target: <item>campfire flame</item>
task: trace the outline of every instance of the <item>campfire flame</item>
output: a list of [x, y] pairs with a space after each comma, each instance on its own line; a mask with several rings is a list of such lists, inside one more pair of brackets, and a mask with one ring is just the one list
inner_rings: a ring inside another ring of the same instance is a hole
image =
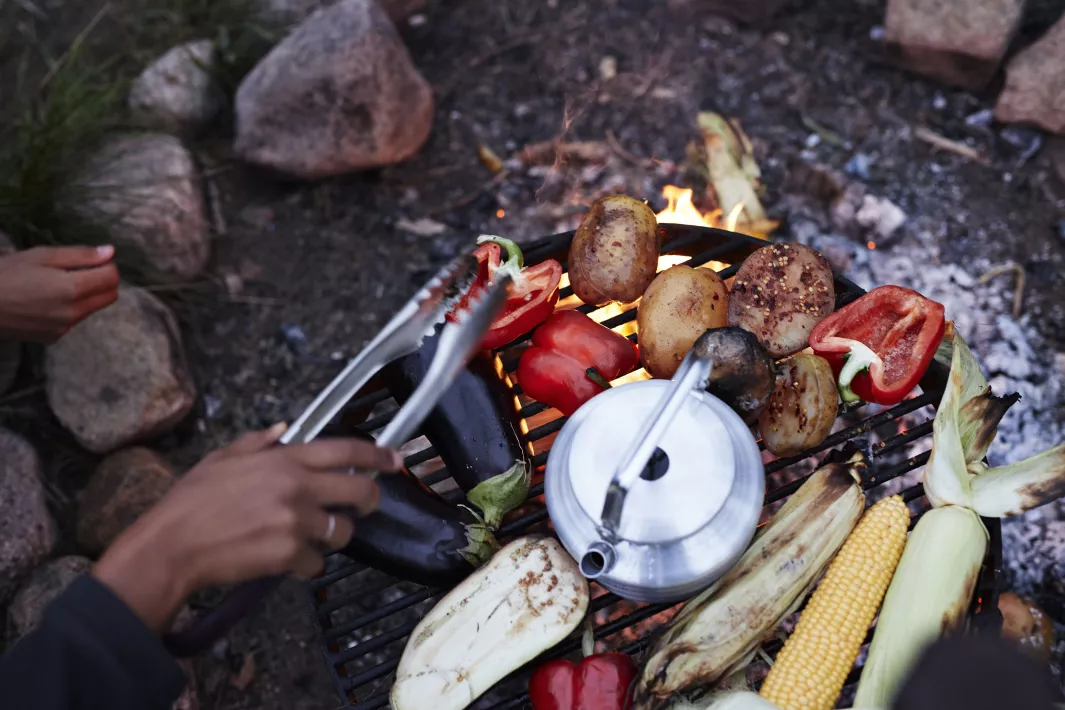
[[726, 216], [720, 208], [715, 209], [704, 214], [700, 212], [693, 202], [693, 190], [672, 185], [664, 185], [662, 195], [668, 202], [667, 207], [656, 215], [659, 223], [668, 223], [719, 228], [741, 233], [768, 241], [766, 225], [748, 225], [745, 220], [741, 222], [745, 205], [741, 202], [736, 204]]

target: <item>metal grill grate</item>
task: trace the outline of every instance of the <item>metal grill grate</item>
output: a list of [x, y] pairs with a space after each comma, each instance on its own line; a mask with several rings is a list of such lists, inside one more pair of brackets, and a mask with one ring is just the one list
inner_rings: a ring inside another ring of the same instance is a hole
[[[388, 705], [388, 693], [407, 635], [445, 592], [402, 582], [334, 554], [323, 577], [308, 582], [325, 657], [345, 707], [372, 710]], [[776, 459], [765, 453], [767, 482], [763, 520], [814, 471], [822, 453], [853, 440], [861, 440], [871, 460], [864, 485], [869, 503], [889, 494], [901, 493], [911, 508], [912, 524], [929, 505], [917, 480], [918, 469], [928, 461], [934, 404], [939, 400], [947, 372], [935, 362], [921, 383], [923, 393], [880, 412], [875, 406], [842, 407], [835, 431], [822, 444], [794, 456]], [[597, 639], [609, 648], [637, 655], [646, 648], [649, 635], [679, 607], [671, 604], [639, 604], [623, 600], [592, 583], [591, 613], [595, 614]], [[525, 506], [511, 513], [499, 534], [502, 542], [524, 533], [551, 531], [543, 495], [543, 469], [552, 440], [565, 421], [558, 413], [526, 397], [514, 386], [535, 452], [537, 472]], [[663, 253], [694, 267], [720, 262], [719, 273], [728, 280], [745, 257], [767, 242], [721, 230], [665, 224]], [[997, 520], [984, 520], [992, 537], [972, 609], [975, 624], [998, 623], [996, 580], [1001, 564], [1000, 528]], [[422, 438], [423, 449], [413, 442], [406, 466], [452, 501], [462, 497], [432, 449]], [[372, 382], [367, 389], [378, 387], [354, 400], [347, 411], [372, 412], [358, 428], [370, 434], [386, 425], [398, 408], [385, 389]], [[499, 710], [527, 706], [526, 686], [529, 669], [522, 669], [481, 697], [472, 707]], [[635, 340], [635, 308], [608, 311], [581, 304], [578, 309]], [[564, 266], [572, 232], [543, 239], [526, 250], [527, 264], [556, 257]], [[855, 284], [836, 276], [837, 308], [863, 293]], [[522, 345], [522, 340], [498, 353], [506, 372], [514, 372]], [[545, 655], [551, 658], [565, 656], [579, 650], [579, 637], [575, 635]], [[572, 290], [564, 287], [560, 296], [560, 308], [573, 303]], [[782, 642], [774, 638], [763, 646], [772, 658]], [[849, 688], [858, 680], [859, 664], [848, 679]]]

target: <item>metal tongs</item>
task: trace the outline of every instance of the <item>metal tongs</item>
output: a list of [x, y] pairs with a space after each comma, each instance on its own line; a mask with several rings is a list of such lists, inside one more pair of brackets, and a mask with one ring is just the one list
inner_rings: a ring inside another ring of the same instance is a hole
[[[388, 363], [418, 350], [426, 337], [432, 335], [451, 310], [471, 291], [478, 273], [478, 261], [468, 253], [448, 264], [414, 295], [377, 335], [314, 400], [288, 428], [280, 440], [281, 445], [308, 443], [313, 440], [359, 391]], [[455, 321], [446, 323], [440, 333], [438, 347], [425, 378], [377, 439], [377, 445], [387, 448], [398, 447], [410, 438], [468, 362], [505, 302], [512, 275], [500, 270], [487, 288], [473, 295], [469, 307], [458, 314]], [[220, 603], [184, 630], [164, 636], [164, 642], [170, 652], [177, 657], [188, 657], [206, 650], [281, 582], [282, 576], [260, 579], [240, 585], [226, 595]]]

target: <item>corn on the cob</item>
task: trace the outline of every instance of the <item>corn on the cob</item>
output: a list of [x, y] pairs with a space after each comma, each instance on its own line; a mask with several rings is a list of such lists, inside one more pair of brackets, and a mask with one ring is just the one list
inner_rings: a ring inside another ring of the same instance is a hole
[[923, 515], [909, 537], [894, 577], [888, 588], [854, 702], [855, 707], [889, 707], [895, 693], [925, 644], [963, 624], [986, 551], [987, 534], [978, 516], [968, 508], [950, 506], [931, 510]]
[[633, 710], [651, 710], [664, 707], [680, 694], [705, 689], [748, 662], [760, 643], [779, 626], [780, 622], [792, 613], [855, 526], [864, 508], [864, 497], [859, 482], [858, 470], [865, 467], [860, 455], [845, 464], [831, 463], [814, 473], [759, 532], [741, 559], [724, 577], [685, 605], [655, 642], [635, 684]]
[[887, 589], [906, 542], [910, 514], [901, 497], [896, 495], [880, 500], [865, 513], [836, 556], [800, 617], [793, 633], [782, 648], [760, 691], [762, 697], [772, 702], [782, 710], [831, 710], [859, 653], [866, 634]]

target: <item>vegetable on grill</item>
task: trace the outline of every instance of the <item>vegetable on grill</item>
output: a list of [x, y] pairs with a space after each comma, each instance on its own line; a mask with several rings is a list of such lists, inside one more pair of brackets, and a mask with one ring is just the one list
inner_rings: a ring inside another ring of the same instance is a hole
[[834, 278], [831, 267], [823, 255], [807, 246], [795, 243], [777, 243], [760, 248], [745, 259], [737, 272], [729, 298], [728, 324], [741, 327], [753, 333], [773, 358], [788, 356], [807, 348], [811, 330], [835, 309]]
[[[583, 404], [604, 390], [601, 380], [607, 382], [633, 371], [639, 364], [639, 355], [636, 346], [625, 337], [596, 322], [579, 311], [558, 311], [533, 333], [531, 346], [522, 353], [517, 370], [518, 382], [525, 394], [544, 404], [557, 409], [566, 416], [570, 416]], [[596, 371], [590, 377], [589, 370]]]
[[603, 305], [612, 301], [631, 303], [639, 299], [656, 276], [660, 247], [660, 234], [655, 214], [646, 203], [628, 196], [613, 193], [596, 200], [584, 216], [570, 244], [567, 267], [574, 294], [586, 304]]
[[[506, 513], [523, 503], [528, 490], [532, 469], [516, 401], [505, 380], [497, 357], [485, 351], [475, 355], [424, 420], [421, 429], [460, 488], [465, 492], [470, 503], [480, 509], [485, 523], [494, 529], [498, 527]], [[426, 339], [420, 349], [389, 364], [384, 370], [389, 389], [399, 404], [404, 404], [427, 374], [439, 342], [439, 331]]]
[[757, 535], [737, 564], [711, 587], [688, 602], [668, 624], [649, 651], [635, 685], [633, 710], [657, 710], [668, 706], [674, 696], [708, 688], [743, 666], [752, 658], [757, 648], [797, 607], [853, 529], [865, 507], [859, 472], [866, 466], [863, 457], [856, 453], [846, 463], [829, 463], [817, 470], [783, 505]]
[[779, 364], [777, 379], [768, 405], [759, 417], [759, 429], [768, 450], [778, 456], [788, 456], [822, 443], [831, 432], [838, 410], [838, 398], [832, 371], [826, 359], [807, 353], [800, 353]]
[[516, 540], [503, 547], [488, 563], [461, 582], [426, 615], [411, 633], [398, 665], [390, 696], [392, 710], [462, 710], [498, 681], [566, 638], [581, 622], [589, 606], [589, 584], [560, 543], [555, 539], [533, 534]]
[[721, 277], [713, 270], [680, 264], [671, 267], [658, 274], [644, 293], [638, 306], [637, 319], [641, 360], [648, 373], [657, 378], [668, 379], [673, 376], [698, 337], [708, 329], [727, 326], [728, 289]]
[[828, 360], [838, 378], [839, 391], [844, 402], [866, 401], [888, 406], [898, 404], [912, 391], [928, 368], [943, 337], [945, 324], [943, 306], [910, 289], [890, 285], [875, 288], [820, 322], [810, 335], [810, 344], [816, 353]]
[[635, 663], [629, 655], [619, 652], [594, 653], [595, 639], [590, 619], [586, 619], [587, 626], [582, 642], [583, 659], [577, 664], [561, 658], [541, 664], [533, 673], [529, 682], [529, 698], [533, 710], [625, 710], [629, 687], [636, 673]]
[[1017, 514], [1059, 498], [1065, 490], [1065, 444], [1011, 465], [988, 469], [983, 461], [999, 421], [1017, 397], [995, 397], [964, 340], [954, 331], [950, 375], [933, 423], [933, 449], [924, 471], [924, 488], [934, 508], [923, 515], [908, 539], [896, 573], [888, 589], [858, 687], [855, 707], [887, 707], [925, 646], [944, 633], [950, 633], [963, 625], [986, 552], [988, 535], [979, 516], [1000, 517]]
[[769, 403], [775, 384], [775, 364], [753, 334], [741, 328], [728, 326], [710, 330], [700, 336], [714, 361], [707, 391], [723, 401], [741, 416], [748, 425], [753, 424]]
[[[505, 305], [481, 340], [480, 347], [486, 350], [497, 349], [528, 333], [552, 314], [559, 297], [559, 287], [562, 275], [562, 267], [555, 259], [548, 259], [534, 266], [524, 267], [524, 258], [519, 246], [511, 240], [496, 236], [484, 235], [478, 241], [480, 245], [473, 253], [479, 264], [478, 276], [446, 319], [454, 322], [490, 285], [496, 272], [502, 270], [509, 271], [513, 279]], [[507, 260], [501, 262], [501, 250], [506, 252]]]
[[875, 617], [905, 545], [909, 523], [909, 512], [901, 497], [896, 495], [881, 500], [867, 510], [838, 553], [803, 611], [793, 632], [778, 655], [760, 690], [761, 696], [771, 701], [782, 710], [829, 710], [833, 708], [858, 655], [870, 625]]

